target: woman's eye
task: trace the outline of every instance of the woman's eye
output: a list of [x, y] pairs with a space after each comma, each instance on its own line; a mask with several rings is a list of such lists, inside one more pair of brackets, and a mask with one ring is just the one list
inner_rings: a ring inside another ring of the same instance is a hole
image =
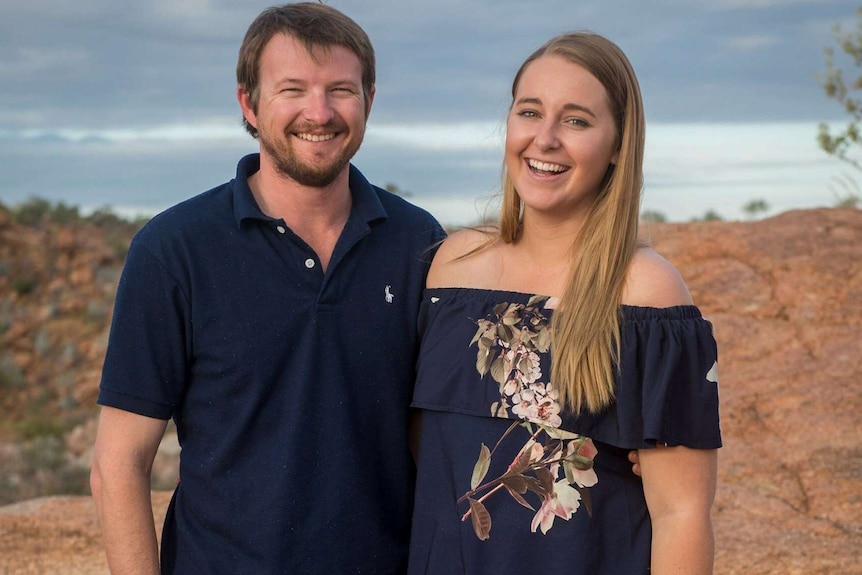
[[577, 127], [588, 127], [589, 123], [579, 118], [570, 118], [566, 120], [567, 125], [568, 124]]

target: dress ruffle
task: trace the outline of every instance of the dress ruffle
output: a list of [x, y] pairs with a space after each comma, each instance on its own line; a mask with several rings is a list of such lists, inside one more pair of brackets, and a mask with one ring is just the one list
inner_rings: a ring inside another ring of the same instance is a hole
[[[615, 402], [600, 414], [583, 413], [579, 415], [562, 412], [562, 428], [623, 449], [649, 448], [658, 444], [699, 448], [716, 448], [721, 446], [718, 405], [717, 348], [711, 324], [694, 305], [665, 308], [621, 306], [621, 357], [616, 379]], [[500, 303], [528, 303], [533, 296], [525, 293], [467, 288], [438, 288], [426, 290], [420, 315], [420, 331], [424, 335], [412, 405], [417, 408], [494, 418], [490, 408], [499, 398], [499, 386], [488, 374], [479, 382], [474, 363], [456, 360], [463, 352], [452, 346], [468, 344], [476, 329], [476, 323]], [[550, 373], [548, 358], [543, 358], [542, 372]], [[545, 307], [542, 311], [548, 318], [554, 311]]]

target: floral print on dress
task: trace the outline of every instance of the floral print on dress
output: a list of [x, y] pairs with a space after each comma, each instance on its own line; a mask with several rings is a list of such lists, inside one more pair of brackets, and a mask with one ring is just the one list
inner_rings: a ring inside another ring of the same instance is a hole
[[[471, 518], [475, 534], [483, 541], [490, 537], [491, 517], [483, 502], [496, 492], [504, 490], [521, 505], [535, 511], [530, 530], [545, 533], [552, 528], [555, 518], [569, 520], [582, 504], [591, 515], [591, 504], [588, 489], [599, 481], [592, 464], [597, 452], [591, 439], [558, 428], [562, 422], [557, 393], [550, 383], [542, 383], [541, 354], [548, 354], [550, 347], [549, 319], [541, 312], [548, 306], [548, 296], [532, 296], [526, 304], [504, 302], [495, 306], [492, 313], [476, 322], [478, 328], [469, 345], [478, 345], [476, 367], [480, 376], [490, 375], [499, 386], [500, 398], [489, 407], [492, 416], [517, 420], [508, 428], [492, 450], [483, 444], [471, 478], [470, 489], [457, 502], [470, 505], [461, 520]], [[493, 454], [505, 439], [519, 426], [527, 428], [531, 436], [501, 476], [485, 482]], [[538, 511], [525, 497], [538, 497], [540, 504]]]
[[477, 370], [482, 377], [488, 374], [498, 383], [500, 391], [500, 401], [491, 404], [491, 415], [510, 418], [510, 412], [518, 417], [535, 423], [557, 427], [562, 423], [557, 394], [550, 385], [539, 381], [543, 376], [540, 363], [542, 353], [547, 353], [550, 348], [550, 334], [547, 317], [543, 315], [541, 305], [549, 298], [542, 296], [533, 296], [526, 305], [519, 303], [499, 303], [488, 317], [476, 321], [478, 328], [469, 345], [477, 344]]

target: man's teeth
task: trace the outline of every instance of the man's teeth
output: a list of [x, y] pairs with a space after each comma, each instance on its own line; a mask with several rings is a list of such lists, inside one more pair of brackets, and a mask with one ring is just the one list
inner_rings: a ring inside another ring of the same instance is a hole
[[320, 135], [316, 134], [298, 133], [297, 136], [301, 139], [313, 142], [320, 142], [329, 140], [335, 137], [335, 134], [332, 133]]
[[536, 170], [548, 172], [560, 173], [565, 171], [569, 168], [561, 165], [544, 162], [537, 161], [532, 159], [527, 161], [530, 167]]

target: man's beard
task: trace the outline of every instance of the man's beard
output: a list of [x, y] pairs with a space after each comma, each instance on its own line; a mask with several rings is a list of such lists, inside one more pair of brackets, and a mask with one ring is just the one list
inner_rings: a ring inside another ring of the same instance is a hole
[[[262, 148], [272, 159], [275, 168], [278, 173], [304, 186], [315, 187], [325, 187], [332, 183], [342, 172], [361, 145], [363, 133], [359, 133], [359, 138], [349, 142], [347, 146], [338, 151], [336, 156], [324, 164], [314, 165], [304, 162], [298, 158], [291, 143], [293, 137], [291, 132], [298, 130], [284, 130], [284, 140], [274, 141], [263, 132], [259, 132], [259, 141]], [[313, 131], [314, 127], [297, 131]]]

